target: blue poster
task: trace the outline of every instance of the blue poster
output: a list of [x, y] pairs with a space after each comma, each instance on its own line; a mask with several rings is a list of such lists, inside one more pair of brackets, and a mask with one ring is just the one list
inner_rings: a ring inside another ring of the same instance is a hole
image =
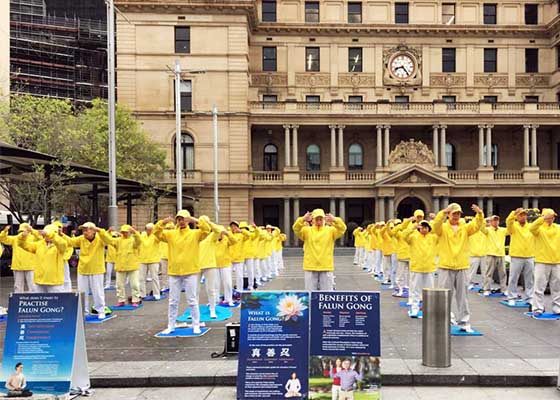
[[352, 397], [364, 400], [377, 400], [381, 398], [380, 389], [381, 383], [380, 362], [380, 299], [378, 292], [311, 292], [311, 339], [309, 381], [309, 400], [327, 400], [340, 398], [342, 393], [352, 393]]
[[251, 399], [255, 400], [292, 398], [307, 399], [308, 387], [309, 339], [309, 292], [244, 292], [242, 296], [240, 338], [237, 391], [237, 399], [242, 400]]
[[27, 383], [25, 389], [38, 394], [46, 394], [61, 395], [69, 392], [71, 386], [77, 329], [77, 318], [79, 311], [79, 295], [74, 293], [54, 293], [52, 294], [12, 294], [9, 299], [8, 316], [0, 381], [0, 391], [5, 389], [6, 380], [15, 372], [15, 368], [18, 363], [23, 363], [23, 373]]

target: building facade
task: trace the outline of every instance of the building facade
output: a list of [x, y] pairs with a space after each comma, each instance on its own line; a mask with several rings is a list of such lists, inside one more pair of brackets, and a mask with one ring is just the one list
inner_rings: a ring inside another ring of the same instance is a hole
[[181, 138], [185, 191], [198, 199], [191, 206], [197, 214], [213, 214], [213, 137], [211, 109], [214, 104], [218, 107], [220, 210], [220, 222], [242, 218], [281, 226], [287, 233], [296, 216], [320, 206], [355, 224], [376, 220], [409, 216], [416, 207], [435, 212], [454, 200], [466, 208], [476, 202], [489, 213], [505, 214], [516, 207], [560, 207], [560, 21], [558, 0], [511, 1], [495, 0], [491, 2], [416, 0], [407, 1], [285, 0], [179, 0], [171, 3], [154, 0], [117, 0], [117, 71], [118, 101], [129, 106], [151, 134], [168, 152], [169, 170], [164, 180], [174, 182], [175, 107], [173, 66], [177, 58], [182, 66], [181, 96], [182, 120]]

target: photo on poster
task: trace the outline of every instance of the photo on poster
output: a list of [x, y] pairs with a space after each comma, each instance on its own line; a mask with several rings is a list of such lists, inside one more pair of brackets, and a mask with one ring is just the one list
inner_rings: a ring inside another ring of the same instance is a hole
[[381, 400], [381, 384], [380, 361], [380, 357], [364, 356], [311, 356], [310, 360], [309, 379], [309, 400]]

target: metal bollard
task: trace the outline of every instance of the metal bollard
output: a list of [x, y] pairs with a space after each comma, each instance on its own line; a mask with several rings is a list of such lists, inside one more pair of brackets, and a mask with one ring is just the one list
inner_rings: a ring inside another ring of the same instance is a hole
[[451, 299], [451, 294], [449, 289], [423, 289], [423, 309], [422, 332], [422, 364], [429, 367], [442, 368], [451, 367], [451, 348], [450, 325]]

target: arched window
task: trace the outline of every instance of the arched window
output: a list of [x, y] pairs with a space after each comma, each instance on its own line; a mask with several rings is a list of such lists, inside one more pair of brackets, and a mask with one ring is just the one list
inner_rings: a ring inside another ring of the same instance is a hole
[[[181, 150], [182, 170], [194, 170], [194, 142], [193, 138], [190, 134], [183, 132], [181, 135]], [[175, 139], [173, 145], [174, 162], [176, 167]]]
[[446, 150], [445, 148], [446, 156], [446, 165], [449, 170], [456, 170], [457, 166], [456, 165], [456, 154], [454, 145], [450, 143], [446, 143]]
[[272, 144], [267, 144], [264, 148], [263, 171], [278, 171], [278, 150], [276, 145]]
[[307, 147], [306, 154], [306, 169], [309, 171], [317, 171], [321, 169], [320, 150], [319, 145], [312, 144]]
[[350, 169], [363, 169], [363, 150], [361, 145], [357, 143], [354, 143], [349, 146], [348, 165]]
[[[494, 143], [493, 145], [492, 143], [491, 155], [491, 159], [492, 167], [497, 167], [498, 165], [498, 145]], [[487, 167], [486, 155], [487, 149], [487, 145], [484, 145], [484, 156], [483, 165]]]

